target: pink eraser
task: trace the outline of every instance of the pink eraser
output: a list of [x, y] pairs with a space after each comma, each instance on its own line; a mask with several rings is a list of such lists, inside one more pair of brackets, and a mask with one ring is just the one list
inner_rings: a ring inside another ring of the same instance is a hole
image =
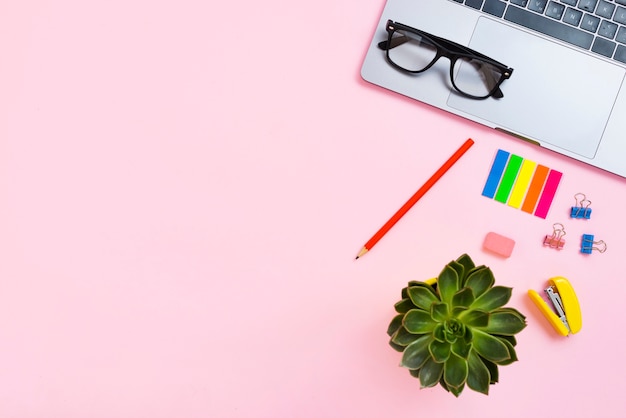
[[501, 235], [493, 232], [489, 232], [486, 236], [483, 245], [484, 248], [488, 250], [504, 257], [510, 257], [514, 247], [515, 241], [511, 239]]

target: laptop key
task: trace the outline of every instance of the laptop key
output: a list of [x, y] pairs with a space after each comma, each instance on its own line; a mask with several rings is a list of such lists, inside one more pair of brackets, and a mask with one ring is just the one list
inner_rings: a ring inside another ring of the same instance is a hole
[[623, 45], [618, 45], [615, 54], [613, 58], [624, 63], [626, 63], [626, 47]]
[[501, 18], [503, 14], [506, 7], [506, 3], [502, 1], [498, 0], [486, 0], [482, 10], [487, 13]]
[[514, 6], [510, 5], [504, 15], [504, 19], [552, 37], [582, 48], [587, 49], [591, 47], [593, 39], [593, 35], [573, 27], [554, 20]]
[[548, 0], [530, 0], [529, 4], [528, 5], [528, 9], [539, 13], [543, 13], [546, 7]]
[[594, 52], [610, 58], [612, 56], [615, 49], [616, 45], [615, 43], [606, 39], [598, 37], [595, 40], [591, 49]]
[[579, 10], [568, 7], [563, 17], [563, 22], [574, 26], [578, 26], [579, 25], [582, 18], [583, 13]]
[[513, 4], [518, 5], [522, 7], [526, 7], [528, 3], [528, 0], [510, 0], [510, 3]]
[[565, 8], [566, 7], [562, 4], [558, 3], [554, 1], [550, 1], [548, 4], [545, 14], [549, 17], [559, 20], [562, 18]]
[[617, 31], [618, 25], [612, 22], [610, 22], [606, 20], [602, 20], [598, 31], [598, 35], [602, 36], [609, 39], [613, 39]]
[[620, 26], [617, 33], [615, 40], [621, 43], [626, 44], [626, 27]]
[[588, 31], [594, 33], [596, 32], [600, 23], [600, 18], [593, 16], [589, 14], [585, 14], [580, 25], [580, 28]]
[[581, 9], [588, 12], [593, 12], [595, 9], [597, 2], [597, 0], [580, 0], [578, 6]]
[[576, 6], [578, 0], [561, 0], [561, 4], [562, 3], [572, 6]]
[[597, 15], [607, 19], [611, 19], [612, 16], [615, 9], [615, 4], [604, 0], [600, 0], [595, 13]]
[[484, 0], [466, 0], [464, 4], [468, 6], [477, 9], [481, 9], [483, 1]]

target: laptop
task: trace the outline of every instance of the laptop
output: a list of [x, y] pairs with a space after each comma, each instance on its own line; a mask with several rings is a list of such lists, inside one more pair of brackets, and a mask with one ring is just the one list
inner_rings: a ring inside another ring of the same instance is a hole
[[[387, 0], [361, 69], [363, 79], [376, 85], [528, 141], [622, 177], [626, 176], [626, 0]], [[465, 46], [513, 69], [511, 75], [499, 87], [502, 95], [481, 100], [464, 96], [454, 89], [451, 82], [450, 60], [442, 57], [429, 69], [418, 74], [402, 71], [390, 64], [380, 43], [388, 39], [387, 25], [389, 20]]]

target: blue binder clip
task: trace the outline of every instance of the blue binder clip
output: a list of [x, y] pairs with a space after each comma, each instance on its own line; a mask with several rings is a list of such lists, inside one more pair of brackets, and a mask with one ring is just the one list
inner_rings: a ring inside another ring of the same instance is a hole
[[602, 253], [606, 251], [607, 247], [606, 243], [602, 240], [598, 241], [594, 241], [594, 235], [590, 234], [583, 234], [582, 236], [580, 252], [584, 254], [591, 254], [594, 250]]
[[576, 206], [572, 207], [571, 206], [570, 215], [571, 218], [580, 219], [590, 219], [591, 214], [592, 210], [589, 206], [591, 205], [591, 201], [587, 199], [583, 193], [577, 193], [575, 196]]

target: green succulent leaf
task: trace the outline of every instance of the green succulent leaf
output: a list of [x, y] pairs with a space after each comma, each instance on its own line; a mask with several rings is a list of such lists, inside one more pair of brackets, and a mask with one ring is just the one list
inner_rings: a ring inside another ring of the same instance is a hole
[[463, 287], [461, 285], [461, 281], [465, 276], [465, 267], [460, 263], [456, 261], [452, 261], [447, 265], [451, 267], [456, 271], [460, 281], [459, 282], [459, 287]]
[[499, 379], [499, 374], [498, 365], [486, 359], [481, 356], [479, 356], [483, 363], [487, 368], [489, 370], [490, 378], [490, 384], [493, 384], [498, 383]]
[[416, 309], [412, 309], [404, 315], [403, 325], [406, 330], [411, 333], [416, 334], [423, 334], [432, 332], [439, 323], [427, 312], [422, 310]]
[[449, 392], [453, 394], [456, 397], [458, 397], [462, 392], [465, 386], [466, 385], [462, 385], [462, 386], [457, 388], [453, 387], [451, 387], [449, 388]]
[[467, 379], [469, 371], [468, 362], [464, 359], [451, 352], [450, 356], [444, 364], [444, 379], [448, 387], [454, 394], [453, 388], [457, 389], [463, 387]]
[[451, 352], [451, 345], [446, 342], [441, 342], [433, 339], [429, 346], [429, 350], [434, 360], [439, 363], [443, 363], [448, 360]]
[[466, 326], [465, 330], [465, 334], [463, 337], [466, 342], [466, 343], [471, 344], [473, 340], [473, 335], [472, 328], [468, 326]]
[[459, 277], [457, 272], [453, 268], [448, 265], [446, 265], [438, 277], [437, 283], [440, 296], [442, 301], [449, 304], [451, 301], [453, 296], [459, 289]]
[[429, 345], [433, 339], [431, 335], [425, 335], [407, 346], [404, 351], [401, 361], [401, 366], [410, 369], [418, 369], [422, 367], [426, 361], [430, 358]]
[[474, 309], [479, 309], [487, 311], [491, 311], [495, 309], [499, 308], [505, 305], [510, 299], [513, 290], [509, 287], [499, 286], [494, 286], [488, 290], [483, 294], [475, 300], [471, 307]]
[[400, 346], [406, 346], [420, 338], [424, 334], [418, 334], [412, 333], [406, 330], [405, 327], [401, 327], [391, 336], [391, 342]]
[[476, 266], [469, 255], [465, 254], [463, 254], [463, 255], [456, 259], [456, 262], [462, 265], [464, 274], [461, 276], [461, 287], [465, 286], [465, 281], [469, 275], [469, 274]]
[[467, 385], [473, 390], [488, 395], [489, 388], [491, 381], [491, 376], [488, 368], [478, 354], [472, 351], [469, 356], [468, 363], [469, 373], [468, 371]]
[[402, 323], [404, 315], [402, 314], [398, 314], [393, 318], [388, 327], [387, 332], [388, 335], [391, 336], [402, 326]]
[[433, 331], [433, 335], [434, 339], [440, 342], [445, 342], [445, 327], [443, 323], [441, 323], [437, 325]]
[[445, 335], [445, 339], [448, 344], [451, 344], [455, 342], [458, 338], [458, 336], [452, 333], [446, 332]]
[[479, 297], [493, 286], [495, 282], [495, 279], [492, 272], [489, 268], [484, 266], [480, 266], [471, 271], [468, 276], [466, 282], [465, 280], [464, 286], [472, 288], [475, 298]]
[[445, 303], [435, 303], [433, 304], [432, 304], [430, 312], [433, 319], [438, 322], [442, 322], [446, 320], [449, 316], [449, 308], [447, 304]]
[[516, 309], [511, 307], [502, 307], [492, 311], [495, 312], [510, 312], [514, 313], [518, 315], [524, 320], [526, 319], [526, 316], [524, 315]]
[[475, 300], [474, 296], [473, 291], [470, 287], [465, 287], [454, 294], [452, 298], [452, 307], [469, 307]]
[[526, 324], [524, 316], [515, 310], [507, 310], [503, 311], [498, 311], [490, 313], [488, 324], [480, 327], [481, 330], [491, 334], [506, 335], [513, 335], [518, 333], [526, 327]]
[[462, 358], [467, 359], [470, 353], [472, 347], [470, 342], [469, 342], [463, 338], [458, 338], [451, 346], [451, 352], [457, 355]]
[[450, 390], [447, 386], [444, 379], [443, 374], [439, 382], [440, 386], [448, 392], [450, 392]]
[[435, 387], [443, 375], [443, 370], [444, 366], [443, 363], [438, 363], [431, 358], [424, 365], [419, 372], [419, 376], [421, 388]]
[[503, 340], [505, 340], [511, 343], [511, 344], [514, 348], [517, 344], [517, 342], [515, 336], [502, 335], [498, 335], [499, 338]]
[[408, 293], [409, 297], [413, 304], [417, 307], [428, 311], [433, 303], [439, 302], [439, 299], [434, 290], [430, 287], [415, 286], [408, 288]]
[[514, 346], [506, 339], [498, 337], [500, 341], [504, 343], [509, 351], [509, 358], [501, 361], [497, 362], [497, 364], [503, 366], [508, 365], [518, 360]]
[[402, 299], [395, 304], [394, 307], [397, 313], [403, 314], [407, 313], [410, 310], [415, 308], [416, 307], [411, 300], [412, 299]]
[[453, 308], [450, 316], [454, 318], [460, 318], [464, 313], [465, 312], [469, 310], [467, 307], [462, 307], [458, 306]]
[[475, 328], [473, 331], [473, 336], [472, 345], [474, 350], [483, 357], [495, 363], [499, 363], [510, 359], [510, 354], [508, 346], [505, 341]]
[[389, 344], [395, 351], [402, 352], [405, 350], [405, 346], [399, 345], [390, 340], [389, 343]]
[[486, 312], [481, 310], [465, 310], [458, 315], [458, 318], [464, 322], [467, 326], [474, 327], [484, 327], [488, 326], [490, 314]]
[[417, 281], [413, 280], [414, 281], [409, 281], [407, 287], [406, 287], [402, 289], [402, 299], [410, 298], [409, 297], [409, 295], [408, 290], [413, 287], [423, 287], [429, 289], [432, 293], [436, 293], [433, 287], [425, 282], [421, 281]]
[[434, 290], [432, 286], [424, 281], [412, 280], [408, 282], [408, 287], [424, 287], [429, 288], [432, 290]]

